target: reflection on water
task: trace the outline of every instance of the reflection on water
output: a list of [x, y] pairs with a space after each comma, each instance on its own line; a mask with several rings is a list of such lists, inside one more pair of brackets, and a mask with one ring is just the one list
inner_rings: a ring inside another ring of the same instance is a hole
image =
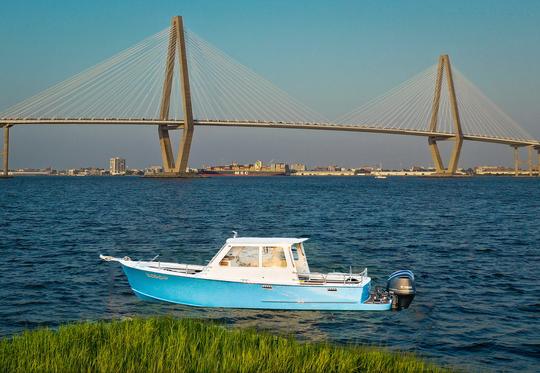
[[[540, 362], [540, 297], [539, 251], [540, 233], [540, 179], [484, 178], [440, 179], [389, 178], [383, 182], [369, 178], [215, 178], [192, 180], [154, 180], [130, 178], [86, 178], [23, 177], [0, 181], [0, 246], [3, 256], [0, 267], [0, 334], [6, 335], [43, 325], [54, 326], [67, 321], [157, 315], [210, 319], [236, 326], [251, 327], [285, 335], [294, 335], [304, 340], [375, 344], [414, 351], [440, 362], [473, 369], [532, 371]], [[99, 253], [147, 260], [160, 253], [162, 260], [204, 264], [212, 257], [232, 231], [254, 236], [309, 236], [305, 249], [313, 271], [354, 271], [367, 267], [376, 284], [384, 285], [386, 276], [396, 269], [409, 268], [415, 272], [418, 293], [411, 307], [403, 312], [308, 312], [208, 309], [139, 301], [132, 293], [118, 264], [100, 262]]]

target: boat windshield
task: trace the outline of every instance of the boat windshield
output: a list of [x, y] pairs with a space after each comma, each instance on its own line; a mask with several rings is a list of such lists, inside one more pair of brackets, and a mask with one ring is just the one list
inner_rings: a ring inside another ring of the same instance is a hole
[[220, 262], [220, 266], [239, 267], [259, 267], [259, 247], [245, 246], [233, 246], [223, 258]]
[[287, 264], [284, 251], [282, 247], [272, 246], [266, 246], [262, 248], [262, 267], [287, 267]]

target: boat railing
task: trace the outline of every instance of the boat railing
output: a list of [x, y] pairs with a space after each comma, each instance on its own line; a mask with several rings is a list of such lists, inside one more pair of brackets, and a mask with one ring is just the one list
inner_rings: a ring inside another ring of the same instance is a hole
[[184, 264], [171, 266], [160, 262], [152, 262], [156, 264], [157, 265], [151, 265], [147, 266], [150, 268], [154, 268], [172, 272], [179, 273], [189, 274], [191, 275], [199, 273], [204, 269], [204, 267], [196, 265], [192, 265]]
[[304, 273], [299, 273], [298, 276], [300, 280], [304, 282], [325, 284], [330, 283], [339, 283], [348, 284], [358, 282], [363, 282], [365, 277], [367, 277], [367, 267], [362, 272], [356, 273], [348, 272], [350, 273], [333, 272], [325, 274], [316, 272]]

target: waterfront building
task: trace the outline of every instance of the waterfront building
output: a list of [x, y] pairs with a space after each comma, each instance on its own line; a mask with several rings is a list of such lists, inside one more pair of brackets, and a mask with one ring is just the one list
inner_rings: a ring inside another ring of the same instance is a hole
[[279, 173], [287, 173], [289, 172], [289, 168], [287, 164], [283, 163], [275, 163], [270, 165], [270, 170]]
[[113, 175], [124, 175], [126, 172], [126, 160], [122, 158], [118, 157], [115, 157], [110, 159], [110, 174]]
[[[516, 171], [514, 168], [499, 166], [478, 166], [474, 168], [474, 173], [477, 175], [506, 175], [510, 176], [516, 175]], [[517, 175], [523, 175], [538, 174], [538, 167], [532, 166], [531, 170], [527, 169], [523, 170], [524, 169], [517, 169]]]
[[294, 163], [290, 165], [289, 168], [292, 171], [290, 172], [295, 172], [306, 171], [306, 165], [301, 163]]
[[100, 168], [93, 167], [90, 167], [81, 169], [79, 173], [85, 176], [101, 176], [103, 175], [105, 170]]
[[144, 175], [158, 175], [162, 173], [163, 173], [163, 169], [161, 166], [157, 165], [154, 165], [149, 167], [144, 170]]
[[11, 176], [46, 176], [51, 175], [52, 170], [50, 168], [44, 169], [22, 168], [24, 169], [19, 169], [12, 171], [11, 170], [8, 174]]

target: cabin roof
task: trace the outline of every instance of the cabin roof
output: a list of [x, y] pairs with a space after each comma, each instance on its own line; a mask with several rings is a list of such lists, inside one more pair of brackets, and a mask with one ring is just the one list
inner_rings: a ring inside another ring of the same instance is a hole
[[288, 246], [296, 243], [300, 243], [309, 239], [307, 238], [293, 238], [271, 237], [238, 237], [234, 238], [230, 238], [226, 240], [227, 244], [237, 244], [260, 245], [286, 245]]

